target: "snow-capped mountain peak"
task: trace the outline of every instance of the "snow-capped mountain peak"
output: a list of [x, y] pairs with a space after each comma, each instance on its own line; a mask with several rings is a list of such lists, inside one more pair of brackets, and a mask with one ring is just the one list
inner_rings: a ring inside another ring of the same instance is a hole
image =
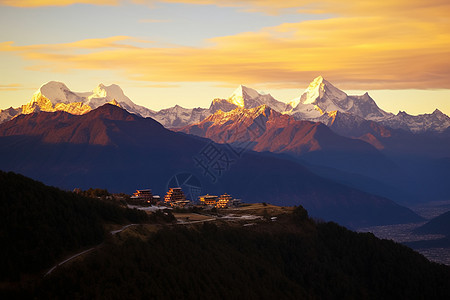
[[371, 120], [380, 120], [388, 117], [392, 115], [380, 109], [372, 98], [366, 93], [361, 96], [349, 96], [344, 92], [337, 88], [321, 76], [315, 78], [304, 92], [299, 98], [296, 98], [289, 103], [290, 111], [288, 112], [298, 119], [304, 119], [313, 120], [329, 112], [336, 111], [353, 114], [360, 117]]
[[92, 95], [89, 96], [89, 99], [94, 98], [98, 98], [107, 97], [106, 85], [100, 84], [92, 91]]
[[47, 83], [42, 85], [34, 94], [32, 99], [35, 100], [42, 96], [48, 99], [54, 105], [58, 103], [62, 103], [67, 104], [74, 102], [84, 102], [84, 97], [73, 92], [67, 87], [64, 83], [55, 81], [51, 81]]
[[239, 107], [245, 107], [246, 101], [247, 100], [254, 99], [259, 97], [263, 95], [260, 94], [255, 90], [242, 85], [240, 85], [232, 94], [228, 99], [232, 104], [234, 104]]
[[[247, 109], [257, 107], [265, 104], [269, 106], [275, 110], [280, 112], [285, 110], [286, 104], [275, 99], [269, 94], [265, 94], [260, 93], [253, 89], [242, 85], [240, 85], [232, 94], [226, 101], [237, 107], [245, 108]], [[219, 102], [216, 102], [215, 105], [219, 105]]]
[[305, 91], [301, 97], [301, 103], [306, 104], [316, 104], [316, 105], [320, 102], [327, 102], [323, 100], [326, 100], [330, 99], [340, 101], [347, 99], [347, 94], [337, 88], [327, 81], [321, 76], [319, 76], [313, 80]]
[[96, 108], [114, 99], [119, 103], [125, 104], [125, 106], [131, 107], [135, 104], [125, 95], [123, 91], [118, 85], [114, 84], [107, 86], [101, 83], [96, 87], [88, 97], [88, 103], [92, 108]]
[[[141, 106], [135, 104], [126, 96], [118, 85], [114, 84], [107, 86], [100, 84], [91, 92], [72, 92], [63, 82], [51, 81], [44, 84], [34, 93], [30, 102], [16, 109], [17, 114], [27, 114], [40, 111], [54, 112], [55, 111], [65, 111], [74, 114], [84, 114], [94, 109], [107, 103], [111, 103], [119, 106], [130, 112], [146, 117], [150, 115], [153, 111]], [[10, 114], [1, 118], [7, 120], [14, 115]]]
[[323, 76], [319, 76], [313, 80], [305, 91], [301, 98], [303, 104], [314, 104], [317, 99], [322, 97], [324, 92]]

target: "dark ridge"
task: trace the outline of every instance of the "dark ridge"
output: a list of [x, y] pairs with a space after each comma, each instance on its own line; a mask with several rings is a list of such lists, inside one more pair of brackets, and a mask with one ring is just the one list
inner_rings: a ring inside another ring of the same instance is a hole
[[430, 220], [430, 221], [414, 230], [414, 233], [421, 234], [441, 234], [450, 237], [450, 211], [447, 212], [442, 214]]

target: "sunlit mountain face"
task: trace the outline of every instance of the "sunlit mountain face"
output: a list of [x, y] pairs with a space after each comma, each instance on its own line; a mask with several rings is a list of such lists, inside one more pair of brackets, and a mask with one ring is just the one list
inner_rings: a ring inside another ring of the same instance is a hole
[[146, 116], [152, 111], [135, 104], [126, 96], [118, 85], [113, 85], [107, 86], [100, 84], [90, 92], [75, 92], [70, 90], [64, 83], [52, 81], [41, 86], [32, 96], [31, 100], [27, 103], [18, 108], [7, 111], [0, 111], [1, 120], [6, 121], [19, 114], [28, 114], [41, 111], [49, 112], [62, 111], [77, 115], [85, 114], [102, 105], [108, 103], [122, 107], [133, 113]]
[[376, 153], [377, 151], [362, 141], [355, 140], [342, 137], [334, 133], [322, 123], [307, 121], [299, 121], [292, 117], [286, 114], [282, 114], [265, 105], [262, 105], [251, 109], [238, 108], [228, 112], [219, 111], [208, 117], [198, 124], [194, 124], [180, 129], [180, 131], [197, 135], [211, 139], [219, 143], [239, 143], [252, 142], [251, 148], [257, 151], [284, 152], [296, 154], [303, 154], [314, 151], [330, 151], [335, 150], [352, 152], [369, 152]]

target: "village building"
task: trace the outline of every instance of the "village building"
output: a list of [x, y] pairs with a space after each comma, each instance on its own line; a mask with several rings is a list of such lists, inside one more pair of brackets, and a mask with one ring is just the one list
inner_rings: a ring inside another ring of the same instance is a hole
[[166, 195], [165, 194], [164, 202], [166, 205], [170, 205], [172, 207], [185, 207], [188, 203], [189, 205], [190, 201], [186, 199], [186, 197], [184, 193], [181, 188], [177, 187], [178, 188], [170, 188]]
[[155, 203], [151, 189], [143, 189], [141, 190], [136, 190], [136, 192], [132, 195], [128, 201], [129, 204], [134, 205], [142, 205], [140, 206], [147, 205], [151, 205]]
[[226, 193], [225, 193], [218, 198], [216, 202], [215, 207], [219, 208], [223, 208], [228, 207], [231, 203], [232, 197]]
[[221, 208], [225, 208], [231, 206], [231, 205], [236, 206], [240, 205], [240, 200], [237, 199], [233, 199], [229, 194], [225, 193], [224, 194], [220, 196], [210, 195], [209, 194], [202, 196], [199, 197], [200, 204], [211, 207]]
[[217, 196], [206, 194], [208, 195], [200, 196], [199, 199], [200, 203], [207, 206], [215, 206], [218, 198]]

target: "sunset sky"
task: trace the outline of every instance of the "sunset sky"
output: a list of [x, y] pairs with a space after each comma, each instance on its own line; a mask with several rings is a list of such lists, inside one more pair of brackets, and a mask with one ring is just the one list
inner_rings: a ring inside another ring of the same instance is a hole
[[185, 107], [208, 107], [213, 98], [227, 98], [240, 83], [270, 94], [279, 100], [287, 102], [300, 95], [312, 80], [320, 75], [349, 94], [361, 94], [367, 91], [383, 109], [396, 113], [401, 109], [411, 114], [430, 113], [436, 108], [450, 115], [450, 0], [391, 0], [387, 1], [297, 0], [226, 1], [204, 0], [59, 0], [0, 0], [0, 109], [19, 106], [29, 101], [33, 92], [43, 84], [51, 80], [62, 81], [73, 91], [90, 91], [100, 84], [118, 84], [134, 102], [152, 109], [160, 109], [178, 104]]

